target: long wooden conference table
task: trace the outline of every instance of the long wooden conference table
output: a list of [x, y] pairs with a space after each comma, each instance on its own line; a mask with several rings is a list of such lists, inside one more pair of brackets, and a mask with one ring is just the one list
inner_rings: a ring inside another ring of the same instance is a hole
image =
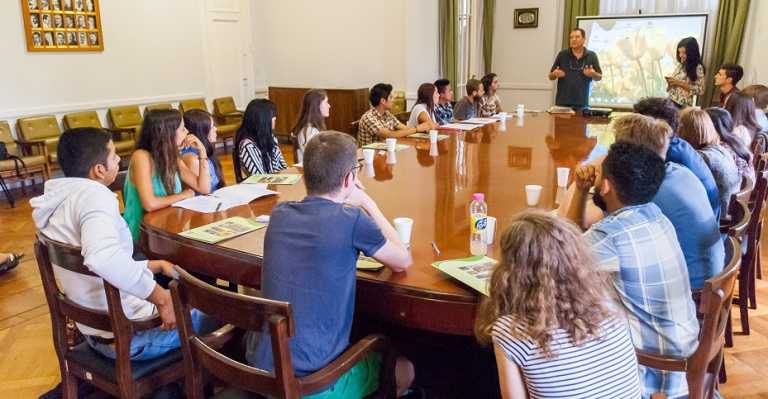
[[[465, 336], [471, 336], [480, 294], [431, 266], [434, 261], [469, 257], [469, 204], [473, 193], [484, 192], [490, 215], [498, 219], [495, 243], [489, 247], [488, 256], [500, 259], [498, 237], [508, 219], [527, 208], [524, 185], [538, 184], [544, 187], [537, 207], [546, 210], [554, 208], [563, 192], [556, 184], [556, 168], [573, 166], [606, 150], [612, 139], [606, 128], [607, 120], [541, 113], [480, 127], [470, 131], [439, 132], [448, 136], [432, 149], [428, 140], [399, 139], [397, 143], [410, 144], [410, 148], [396, 152], [395, 163], [388, 163], [386, 152], [377, 153], [372, 166], [364, 168], [359, 175], [368, 192], [388, 218], [409, 217], [415, 220], [411, 241], [414, 263], [406, 272], [394, 273], [386, 268], [378, 272], [357, 271], [356, 312], [364, 317], [418, 330]], [[190, 270], [255, 288], [259, 287], [265, 228], [216, 244], [207, 244], [182, 237], [176, 233], [234, 216], [250, 218], [270, 213], [273, 206], [280, 201], [300, 200], [307, 194], [302, 181], [292, 186], [269, 186], [280, 195], [258, 199], [249, 204], [221, 212], [205, 214], [178, 208], [169, 208], [147, 214], [142, 224], [141, 245], [150, 258], [166, 259]], [[333, 234], [333, 226], [327, 226], [328, 234]], [[297, 173], [297, 169], [288, 169], [286, 173]]]

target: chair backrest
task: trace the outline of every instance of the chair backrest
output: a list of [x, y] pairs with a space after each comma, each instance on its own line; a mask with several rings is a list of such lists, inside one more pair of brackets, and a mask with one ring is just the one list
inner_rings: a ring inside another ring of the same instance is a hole
[[751, 146], [752, 153], [754, 166], [757, 167], [759, 160], [766, 151], [768, 144], [768, 134], [760, 132], [756, 134]]
[[133, 128], [140, 127], [143, 121], [142, 115], [140, 112], [138, 105], [131, 105], [127, 106], [113, 107], [108, 110], [108, 118], [112, 127], [115, 128]]
[[239, 156], [239, 149], [236, 141], [234, 148], [232, 152], [232, 157], [234, 173], [235, 178], [237, 183], [241, 182], [245, 179], [243, 175], [242, 170], [241, 164]]
[[[295, 325], [290, 303], [243, 295], [218, 288], [194, 277], [183, 269], [176, 267], [180, 278], [172, 282], [170, 286], [183, 350], [189, 378], [195, 379], [204, 370], [228, 384], [244, 390], [282, 397], [298, 397], [299, 387], [291, 362], [289, 339], [295, 332]], [[217, 351], [206, 344], [204, 339], [193, 330], [190, 313], [191, 309], [196, 309], [224, 323], [231, 324], [249, 331], [261, 331], [270, 334], [274, 361], [274, 373], [269, 373], [234, 360]], [[191, 384], [197, 387], [191, 392], [186, 393], [192, 398], [201, 398], [203, 393], [201, 384]]]
[[234, 113], [238, 111], [235, 103], [233, 97], [227, 97], [217, 98], [213, 100], [213, 109], [215, 115], [222, 115], [227, 114]]
[[350, 127], [350, 135], [352, 135], [357, 141], [358, 137], [359, 127], [360, 120], [356, 120], [356, 121], [351, 122]]
[[730, 247], [726, 252], [732, 255], [721, 273], [705, 281], [701, 294], [701, 302], [698, 310], [704, 316], [699, 339], [699, 347], [689, 359], [687, 377], [691, 398], [713, 397], [709, 395], [714, 389], [719, 370], [722, 363], [724, 335], [727, 322], [729, 318], [735, 283], [741, 265], [741, 252], [739, 243], [734, 237], [728, 237], [725, 244]]
[[403, 124], [407, 124], [407, 123], [410, 118], [411, 111], [404, 111], [396, 114], [395, 115], [399, 122], [401, 122]]
[[764, 170], [756, 173], [756, 179], [755, 188], [753, 189], [749, 200], [751, 213], [752, 216], [746, 229], [747, 241], [747, 248], [745, 256], [756, 256], [759, 235], [760, 231], [760, 224], [763, 208], [768, 190], [768, 170]]
[[128, 170], [122, 170], [118, 172], [115, 179], [113, 183], [109, 185], [110, 191], [114, 192], [119, 193], [123, 201], [125, 200], [124, 193], [124, 187], [127, 176]]
[[86, 111], [74, 113], [66, 114], [63, 119], [64, 127], [65, 129], [69, 129], [85, 127], [102, 128], [102, 125], [99, 119], [98, 115], [96, 111]]
[[183, 100], [179, 102], [179, 110], [183, 113], [193, 109], [199, 109], [208, 112], [208, 109], [204, 98], [199, 98], [195, 99]]
[[749, 186], [736, 193], [732, 194], [729, 204], [728, 211], [729, 218], [727, 224], [727, 234], [740, 240], [746, 231], [750, 221], [751, 213], [749, 206], [749, 201], [753, 190], [751, 186], [752, 182], [747, 182]]
[[159, 103], [155, 104], [145, 105], [144, 111], [145, 113], [149, 111], [156, 110], [168, 110], [173, 109], [172, 104], [168, 103]]
[[25, 140], [31, 141], [36, 140], [58, 139], [61, 133], [56, 117], [52, 115], [45, 116], [42, 116], [23, 118], [17, 120], [19, 135]]
[[9, 154], [17, 156], [22, 156], [22, 155], [11, 133], [11, 129], [9, 123], [6, 121], [0, 121], [0, 142], [4, 143]]

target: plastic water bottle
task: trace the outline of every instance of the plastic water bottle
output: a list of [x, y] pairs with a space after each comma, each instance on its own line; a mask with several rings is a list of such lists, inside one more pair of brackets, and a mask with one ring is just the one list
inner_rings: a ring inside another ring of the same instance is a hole
[[473, 200], [470, 205], [470, 219], [471, 223], [470, 230], [470, 253], [474, 256], [484, 256], [487, 252], [486, 234], [487, 218], [487, 206], [484, 200], [484, 193], [476, 193], [472, 195]]

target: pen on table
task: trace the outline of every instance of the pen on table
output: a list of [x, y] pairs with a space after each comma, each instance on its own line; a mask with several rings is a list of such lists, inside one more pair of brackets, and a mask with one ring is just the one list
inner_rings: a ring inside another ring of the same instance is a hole
[[438, 256], [442, 253], [441, 252], [438, 248], [435, 241], [432, 241], [431, 243], [432, 247]]
[[222, 202], [219, 202], [216, 208], [215, 212], [218, 212], [220, 209], [222, 205]]

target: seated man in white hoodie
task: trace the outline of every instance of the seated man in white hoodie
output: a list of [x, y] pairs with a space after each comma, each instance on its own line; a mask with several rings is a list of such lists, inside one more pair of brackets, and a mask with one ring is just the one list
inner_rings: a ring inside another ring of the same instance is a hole
[[[129, 319], [139, 319], [158, 312], [163, 322], [161, 327], [137, 333], [131, 341], [131, 360], [147, 360], [161, 356], [180, 346], [170, 293], [155, 282], [153, 273], [161, 273], [170, 277], [174, 274], [173, 265], [165, 260], [136, 261], [132, 258], [133, 242], [126, 223], [120, 214], [117, 198], [108, 188], [118, 174], [120, 157], [115, 154], [115, 147], [108, 132], [102, 129], [78, 128], [63, 132], [58, 145], [58, 161], [66, 177], [49, 180], [45, 183], [44, 195], [31, 199], [34, 220], [38, 230], [51, 239], [82, 248], [85, 266], [102, 279], [74, 273], [54, 265], [54, 272], [62, 290], [68, 298], [83, 306], [107, 311], [107, 305], [102, 278], [120, 290], [124, 312]], [[112, 333], [77, 324], [91, 348], [110, 358], [116, 358]], [[205, 315], [193, 310], [193, 323], [196, 331], [205, 323]]]

